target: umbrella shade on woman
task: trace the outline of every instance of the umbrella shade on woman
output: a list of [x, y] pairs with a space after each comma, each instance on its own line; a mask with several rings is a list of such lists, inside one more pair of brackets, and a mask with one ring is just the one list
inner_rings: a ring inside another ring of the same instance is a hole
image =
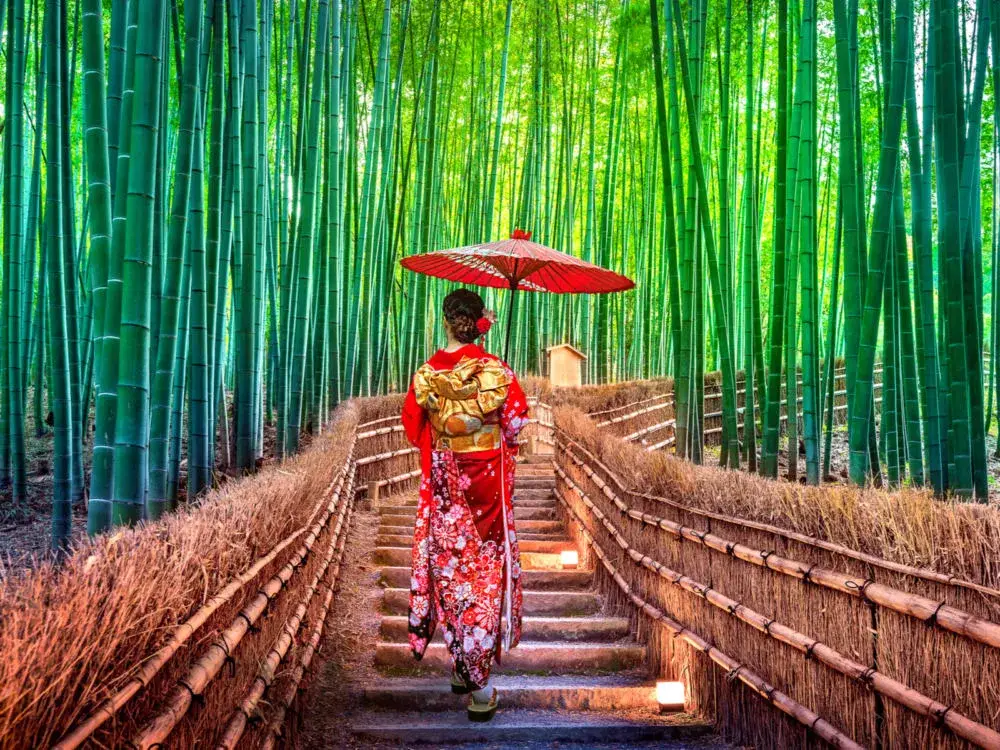
[[453, 664], [452, 689], [458, 693], [471, 693], [468, 710], [470, 720], [489, 720], [499, 704], [496, 691], [488, 685], [493, 662], [516, 645], [520, 637], [522, 596], [518, 545], [514, 526], [513, 491], [519, 432], [527, 422], [528, 405], [524, 394], [510, 366], [475, 343], [493, 324], [478, 294], [461, 288], [444, 298], [443, 314], [448, 343], [416, 371], [404, 403], [403, 422], [409, 441], [420, 449], [422, 471], [414, 533], [409, 618], [409, 640], [414, 656], [420, 660], [439, 623]]

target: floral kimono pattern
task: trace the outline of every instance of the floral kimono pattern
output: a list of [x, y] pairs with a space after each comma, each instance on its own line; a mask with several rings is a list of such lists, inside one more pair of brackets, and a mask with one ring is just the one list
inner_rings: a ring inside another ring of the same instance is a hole
[[527, 400], [509, 366], [471, 343], [454, 352], [439, 351], [417, 371], [404, 403], [403, 421], [409, 441], [421, 449], [422, 473], [414, 533], [408, 631], [414, 657], [421, 659], [439, 623], [457, 675], [473, 690], [486, 685], [494, 659], [515, 646], [520, 638], [522, 595], [518, 546], [514, 527], [513, 493], [518, 434], [527, 421]]

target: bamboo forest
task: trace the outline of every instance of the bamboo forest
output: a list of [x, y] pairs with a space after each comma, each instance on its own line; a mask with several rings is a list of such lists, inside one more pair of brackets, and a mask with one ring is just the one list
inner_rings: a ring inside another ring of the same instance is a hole
[[[511, 366], [521, 374], [544, 374], [547, 347], [568, 342], [586, 354], [585, 383], [673, 379], [678, 457], [807, 482], [925, 486], [939, 496], [988, 502], [1000, 391], [991, 357], [997, 344], [998, 205], [1000, 8], [990, 0], [140, 0], [0, 0], [3, 90], [0, 511], [6, 519], [51, 512], [51, 546], [64, 549], [84, 517], [89, 534], [158, 518], [231, 475], [252, 472], [264, 459], [289, 455], [326, 428], [333, 407], [352, 397], [400, 391], [441, 340], [440, 303], [455, 284], [407, 272], [398, 262], [406, 256], [504, 239], [520, 228], [545, 245], [632, 277], [636, 288], [620, 294], [519, 294], [508, 312], [509, 290], [484, 293], [504, 325], [512, 314]], [[720, 393], [718, 450], [702, 447], [711, 389]], [[797, 418], [782, 418], [787, 394], [798, 394]], [[499, 354], [502, 334], [485, 340]]]

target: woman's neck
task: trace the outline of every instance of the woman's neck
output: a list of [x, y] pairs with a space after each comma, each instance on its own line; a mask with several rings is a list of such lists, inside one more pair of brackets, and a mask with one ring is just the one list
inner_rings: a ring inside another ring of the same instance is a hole
[[443, 351], [450, 353], [457, 351], [467, 345], [451, 337], [449, 337]]

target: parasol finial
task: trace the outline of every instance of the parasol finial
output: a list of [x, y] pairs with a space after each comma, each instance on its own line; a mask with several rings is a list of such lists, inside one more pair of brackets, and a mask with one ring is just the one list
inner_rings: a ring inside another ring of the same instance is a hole
[[532, 235], [531, 231], [526, 231], [519, 228], [515, 228], [511, 235], [511, 239], [515, 239], [530, 240]]

